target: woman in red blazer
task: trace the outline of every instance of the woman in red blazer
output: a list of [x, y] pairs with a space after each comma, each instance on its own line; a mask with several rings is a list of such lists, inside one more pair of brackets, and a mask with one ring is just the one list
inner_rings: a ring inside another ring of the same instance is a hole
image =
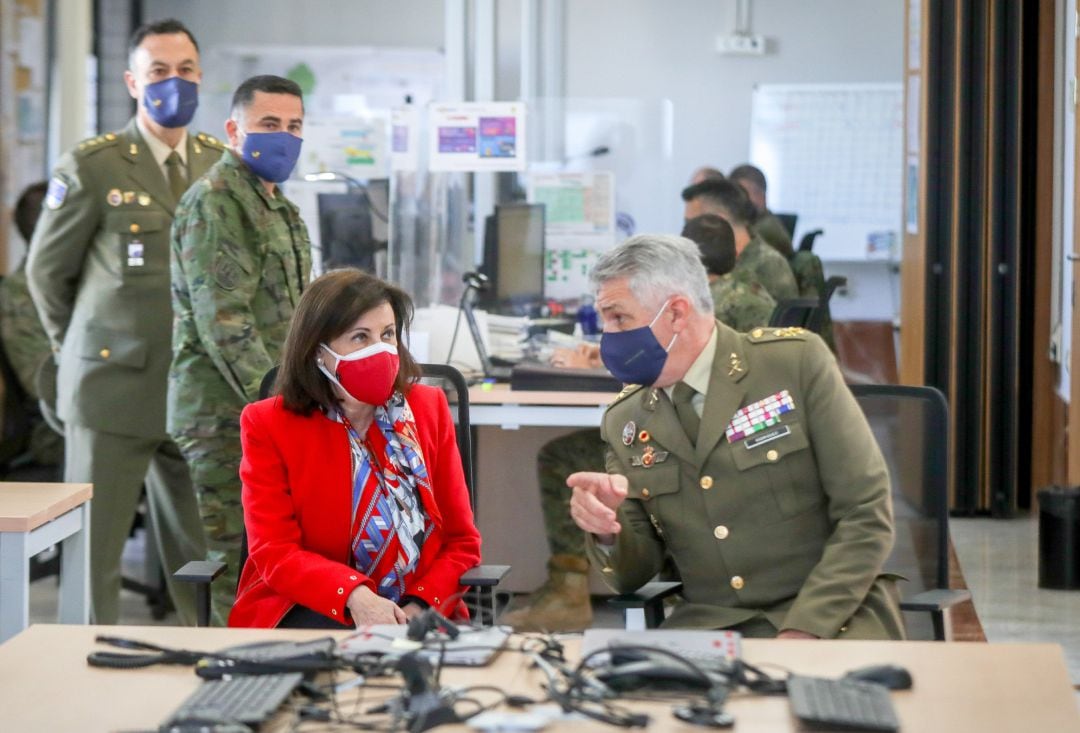
[[331, 271], [310, 284], [300, 300], [285, 343], [274, 397], [249, 405], [241, 416], [243, 505], [249, 552], [229, 619], [230, 626], [339, 628], [376, 623], [403, 623], [429, 606], [453, 617], [467, 618], [458, 578], [480, 560], [480, 538], [473, 519], [448, 403], [440, 390], [415, 383], [420, 371], [400, 340], [412, 317], [412, 302], [404, 292], [356, 269]]

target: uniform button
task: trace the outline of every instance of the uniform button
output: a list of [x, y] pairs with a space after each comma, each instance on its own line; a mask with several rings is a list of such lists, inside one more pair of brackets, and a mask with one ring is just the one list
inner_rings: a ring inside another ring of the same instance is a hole
[[333, 616], [337, 616], [338, 615], [338, 611], [335, 609], [331, 609], [331, 613]]
[[774, 449], [772, 449], [767, 452], [766, 457], [768, 461], [773, 462], [777, 461], [779, 457], [779, 453]]
[[719, 540], [723, 540], [727, 538], [729, 534], [729, 529], [725, 526], [721, 525], [714, 528], [714, 536]]
[[700, 487], [705, 490], [708, 490], [712, 488], [714, 481], [711, 476], [706, 475], [700, 478], [699, 483]]
[[736, 590], [741, 590], [744, 586], [744, 579], [740, 576], [733, 576], [730, 581], [731, 587]]
[[111, 356], [111, 351], [107, 348], [102, 348], [99, 353], [102, 359], [107, 359]]
[[140, 228], [139, 224], [135, 223], [132, 223], [129, 227], [129, 231], [134, 234], [134, 233], [138, 233], [140, 232]]
[[344, 589], [340, 587], [339, 587], [337, 591], [337, 592], [339, 595], [343, 595], [344, 591]]
[[641, 492], [642, 497], [646, 498], [646, 499], [650, 497], [650, 492], [647, 488], [643, 488]]

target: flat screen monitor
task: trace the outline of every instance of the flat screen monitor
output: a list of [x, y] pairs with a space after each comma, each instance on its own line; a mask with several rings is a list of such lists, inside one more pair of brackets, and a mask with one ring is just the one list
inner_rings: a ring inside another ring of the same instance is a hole
[[543, 300], [545, 208], [542, 204], [516, 203], [496, 206], [494, 218], [485, 245], [484, 271], [493, 282], [491, 305], [514, 308], [538, 304]]
[[343, 267], [356, 267], [378, 276], [385, 277], [385, 254], [387, 246], [387, 228], [386, 223], [388, 195], [387, 180], [373, 180], [361, 187], [351, 187], [346, 193], [319, 193], [317, 197], [323, 271]]

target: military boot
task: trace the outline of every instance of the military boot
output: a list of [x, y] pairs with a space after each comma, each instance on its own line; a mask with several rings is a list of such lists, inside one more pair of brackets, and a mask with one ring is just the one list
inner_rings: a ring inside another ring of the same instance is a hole
[[511, 626], [517, 631], [579, 631], [589, 627], [593, 618], [589, 592], [588, 559], [568, 555], [556, 555], [548, 562], [548, 580], [530, 596], [526, 606], [504, 613], [499, 622]]

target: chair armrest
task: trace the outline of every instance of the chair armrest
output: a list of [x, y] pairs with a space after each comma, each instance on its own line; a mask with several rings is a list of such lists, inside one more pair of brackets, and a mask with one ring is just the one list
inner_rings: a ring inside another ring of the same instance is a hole
[[971, 600], [971, 592], [964, 589], [935, 589], [922, 592], [901, 601], [901, 610], [908, 611], [940, 612], [960, 603]]
[[173, 573], [175, 579], [186, 582], [209, 584], [226, 570], [225, 562], [207, 561], [190, 561]]
[[459, 579], [459, 584], [471, 587], [485, 587], [498, 585], [509, 572], [512, 566], [507, 565], [477, 565], [465, 572]]
[[682, 583], [670, 581], [653, 581], [645, 584], [635, 592], [621, 594], [608, 599], [609, 605], [619, 608], [642, 608], [647, 607], [681, 591]]

